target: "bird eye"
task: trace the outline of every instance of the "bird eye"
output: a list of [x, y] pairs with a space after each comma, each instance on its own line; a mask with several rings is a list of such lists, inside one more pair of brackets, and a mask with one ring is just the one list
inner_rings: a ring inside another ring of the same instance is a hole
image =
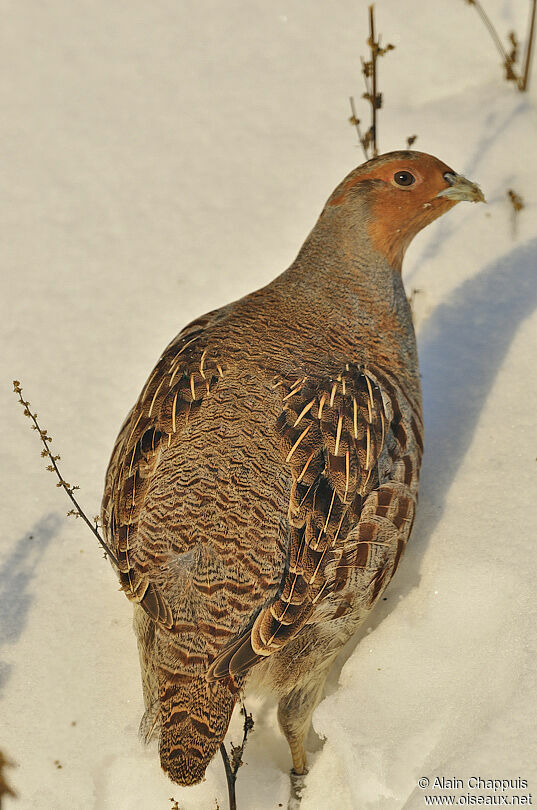
[[404, 186], [408, 186], [412, 185], [415, 181], [415, 177], [408, 171], [399, 171], [394, 174], [394, 180], [397, 185]]

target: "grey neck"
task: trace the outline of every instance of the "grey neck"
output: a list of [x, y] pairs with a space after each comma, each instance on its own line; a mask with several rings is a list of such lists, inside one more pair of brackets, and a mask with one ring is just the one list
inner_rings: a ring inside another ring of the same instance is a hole
[[324, 211], [303, 245], [296, 259], [289, 269], [274, 282], [284, 281], [299, 292], [301, 299], [304, 295], [310, 304], [316, 301], [322, 312], [324, 302], [341, 309], [353, 311], [357, 305], [372, 304], [375, 310], [378, 306], [387, 313], [402, 309], [402, 314], [406, 318], [408, 307], [400, 272], [390, 266], [386, 258], [372, 249], [371, 242], [367, 233], [365, 217], [345, 217], [342, 210]]
[[277, 296], [285, 296], [284, 310], [294, 310], [294, 316], [306, 326], [310, 322], [327, 334], [343, 330], [349, 345], [358, 347], [365, 360], [390, 355], [395, 364], [411, 365], [416, 363], [416, 348], [411, 313], [399, 270], [391, 267], [386, 258], [372, 249], [363, 217], [347, 215], [341, 208], [333, 211], [325, 210], [305, 242], [293, 264], [269, 286]]

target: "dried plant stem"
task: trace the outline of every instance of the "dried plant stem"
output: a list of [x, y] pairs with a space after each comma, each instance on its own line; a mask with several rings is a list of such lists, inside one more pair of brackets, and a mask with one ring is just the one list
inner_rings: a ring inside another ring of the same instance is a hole
[[382, 106], [382, 95], [378, 90], [378, 75], [377, 64], [378, 58], [394, 48], [390, 43], [384, 47], [380, 47], [380, 35], [377, 39], [375, 26], [374, 5], [370, 5], [368, 10], [369, 18], [369, 35], [367, 42], [370, 49], [370, 58], [368, 62], [361, 56], [362, 73], [366, 90], [361, 96], [369, 102], [371, 113], [371, 124], [364, 134], [360, 128], [360, 120], [357, 116], [353, 97], [350, 98], [351, 112], [350, 122], [355, 128], [366, 159], [370, 159], [378, 155], [378, 121], [377, 112]]
[[521, 92], [527, 91], [535, 31], [535, 21], [537, 5], [537, 0], [532, 0], [531, 5], [530, 21], [522, 73], [518, 73], [515, 67], [517, 60], [518, 43], [515, 35], [512, 31], [509, 37], [513, 47], [511, 53], [507, 52], [493, 24], [479, 0], [467, 0], [468, 4], [474, 7], [488, 31], [502, 59], [505, 72], [505, 78], [509, 81], [514, 81]]
[[532, 5], [529, 30], [526, 46], [524, 69], [522, 77], [519, 83], [519, 89], [522, 91], [526, 91], [528, 86], [529, 74], [531, 63], [533, 44], [535, 37], [535, 23], [537, 7], [537, 0], [533, 0]]
[[48, 431], [41, 428], [37, 420], [37, 414], [30, 411], [30, 402], [23, 399], [21, 386], [19, 380], [13, 380], [14, 392], [18, 395], [19, 403], [24, 407], [24, 415], [28, 417], [32, 422], [32, 428], [37, 431], [44, 448], [41, 454], [44, 458], [48, 458], [51, 463], [47, 468], [50, 471], [55, 473], [58, 479], [57, 487], [62, 487], [67, 494], [75, 509], [68, 514], [74, 514], [82, 518], [116, 568], [119, 568], [118, 560], [101, 536], [97, 528], [97, 523], [93, 524], [86, 515], [72, 493], [80, 487], [68, 483], [61, 474], [57, 462], [61, 457], [58, 455], [54, 455], [50, 448], [50, 444], [52, 437], [48, 435]]
[[243, 733], [243, 738], [240, 746], [234, 746], [231, 743], [231, 760], [223, 741], [220, 746], [220, 750], [224, 765], [228, 790], [229, 810], [237, 810], [236, 795], [236, 788], [237, 772], [243, 763], [242, 759], [249, 731], [253, 729], [254, 723], [252, 715], [247, 713], [246, 708], [242, 703], [241, 712], [244, 716]]
[[364, 137], [361, 130], [360, 125], [360, 119], [357, 118], [354, 100], [354, 96], [349, 98], [351, 109], [352, 114], [349, 119], [350, 123], [355, 126], [360, 144], [361, 144], [366, 160], [369, 159], [369, 155], [365, 145]]
[[502, 57], [504, 64], [509, 64], [511, 61], [510, 57], [507, 53], [493, 24], [478, 0], [468, 0], [469, 4], [474, 6], [476, 10], [494, 42], [497, 49]]
[[370, 31], [369, 44], [371, 51], [371, 73], [372, 85], [370, 97], [372, 112], [371, 134], [372, 150], [373, 157], [378, 156], [377, 139], [377, 108], [380, 107], [380, 102], [377, 106], [377, 60], [379, 48], [379, 44], [375, 38], [374, 6], [372, 4], [369, 8], [369, 25]]
[[228, 791], [229, 810], [237, 810], [235, 784], [236, 786], [236, 774], [233, 774], [226, 748], [223, 742], [220, 744], [220, 750], [224, 765]]

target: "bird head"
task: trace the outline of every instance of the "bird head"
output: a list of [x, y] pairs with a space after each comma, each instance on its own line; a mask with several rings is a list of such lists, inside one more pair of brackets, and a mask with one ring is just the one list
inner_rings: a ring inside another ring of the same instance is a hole
[[360, 221], [365, 226], [374, 249], [385, 257], [393, 268], [400, 269], [405, 251], [413, 238], [420, 230], [446, 212], [459, 201], [484, 202], [485, 198], [479, 187], [433, 156], [415, 151], [398, 151], [384, 154], [366, 162], [349, 174], [329, 198], [325, 210], [336, 207], [346, 214], [354, 209], [360, 210]]

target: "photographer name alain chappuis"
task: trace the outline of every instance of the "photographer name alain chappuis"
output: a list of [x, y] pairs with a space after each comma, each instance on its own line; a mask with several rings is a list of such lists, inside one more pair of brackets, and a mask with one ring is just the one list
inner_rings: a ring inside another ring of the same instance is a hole
[[483, 789], [497, 791], [524, 789], [528, 788], [528, 780], [519, 777], [515, 779], [487, 779], [475, 776], [466, 779], [442, 777], [438, 776], [429, 784], [429, 788], [433, 789], [437, 788], [442, 789]]

